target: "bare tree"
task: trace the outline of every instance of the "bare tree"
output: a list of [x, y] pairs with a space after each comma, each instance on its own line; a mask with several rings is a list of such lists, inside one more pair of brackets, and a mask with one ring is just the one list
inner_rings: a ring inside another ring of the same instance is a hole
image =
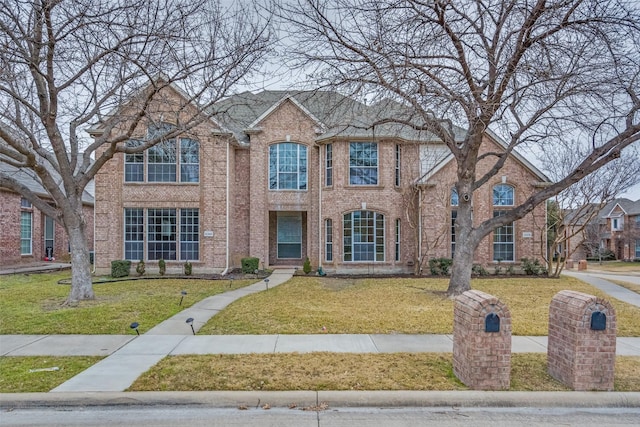
[[[549, 275], [555, 277], [559, 276], [564, 266], [563, 258], [569, 258], [582, 246], [586, 238], [586, 229], [598, 221], [602, 208], [620, 194], [640, 181], [640, 154], [636, 147], [629, 147], [627, 156], [614, 160], [556, 195], [553, 200], [555, 209], [549, 212], [547, 226], [554, 231], [549, 233], [548, 245], [551, 250], [541, 250], [542, 257], [546, 261]], [[575, 154], [586, 149], [575, 143], [547, 150], [542, 156], [544, 164], [551, 166], [546, 172], [552, 180], [559, 180], [568, 173], [575, 169], [577, 163], [583, 156]], [[560, 245], [564, 247], [564, 252], [555, 256], [555, 249]]]
[[[133, 153], [141, 152], [163, 139], [184, 131], [206, 119], [209, 106], [226, 95], [254, 70], [269, 48], [268, 22], [249, 10], [224, 8], [215, 0], [39, 0], [1, 0], [0, 17], [0, 161], [17, 167], [33, 171], [54, 202], [54, 207], [8, 174], [0, 174], [0, 186], [19, 192], [45, 214], [62, 223], [71, 243], [72, 284], [68, 302], [93, 298], [86, 232], [86, 222], [82, 210], [82, 192], [101, 167], [118, 152]], [[168, 87], [179, 89], [187, 96], [187, 101], [167, 112], [179, 118], [178, 125], [167, 134], [155, 136], [136, 148], [125, 144], [138, 124], [145, 120], [154, 120], [147, 107]], [[89, 140], [86, 130], [97, 123], [106, 123], [105, 131], [93, 140]], [[126, 104], [132, 107], [126, 115], [122, 107]], [[117, 138], [109, 131], [118, 127]]]
[[[637, 92], [640, 75], [640, 18], [637, 8], [617, 0], [460, 0], [297, 0], [281, 6], [281, 14], [291, 29], [289, 36], [295, 40], [288, 53], [296, 57], [312, 78], [355, 92], [395, 99], [414, 110], [413, 116], [395, 117], [396, 122], [431, 132], [449, 147], [457, 163], [457, 192], [460, 196], [456, 225], [456, 249], [448, 293], [453, 296], [469, 289], [473, 254], [482, 239], [496, 228], [522, 218], [537, 206], [624, 153], [624, 148], [640, 139], [640, 99]], [[541, 149], [571, 138], [589, 142], [591, 148], [569, 173], [551, 185], [536, 192], [503, 215], [473, 225], [471, 204], [473, 192], [496, 176], [516, 148]], [[482, 139], [489, 130], [501, 135], [506, 145], [505, 150], [481, 154]], [[478, 174], [476, 167], [480, 160], [493, 162], [488, 173]], [[460, 128], [464, 129], [462, 138], [455, 137]]]

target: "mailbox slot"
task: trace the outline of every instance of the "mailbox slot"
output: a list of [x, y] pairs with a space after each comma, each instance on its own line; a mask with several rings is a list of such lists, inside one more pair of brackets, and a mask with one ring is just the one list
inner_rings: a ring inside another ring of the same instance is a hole
[[489, 313], [485, 318], [485, 332], [493, 333], [496, 332], [500, 332], [500, 317], [495, 313]]
[[592, 313], [590, 326], [591, 330], [606, 330], [606, 314], [602, 312], [598, 311]]

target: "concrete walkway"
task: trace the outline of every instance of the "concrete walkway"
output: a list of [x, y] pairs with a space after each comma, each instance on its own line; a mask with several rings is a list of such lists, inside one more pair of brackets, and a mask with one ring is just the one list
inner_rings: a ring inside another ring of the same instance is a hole
[[584, 271], [578, 272], [570, 270], [563, 270], [562, 274], [579, 279], [599, 289], [612, 297], [636, 306], [640, 308], [640, 294], [613, 283], [610, 280], [621, 282], [625, 282], [640, 285], [640, 276], [636, 275], [632, 275], [610, 274], [602, 272], [596, 272]]
[[276, 269], [271, 275], [268, 282], [262, 281], [243, 288], [206, 298], [154, 327], [145, 334], [126, 342], [111, 355], [52, 390], [52, 392], [101, 391], [122, 391], [129, 387], [139, 376], [175, 350], [182, 341], [193, 334], [190, 326], [185, 322], [189, 318], [194, 318], [193, 327], [197, 332], [210, 318], [232, 302], [244, 296], [263, 291], [268, 287], [272, 288], [285, 282], [293, 276], [294, 269]]

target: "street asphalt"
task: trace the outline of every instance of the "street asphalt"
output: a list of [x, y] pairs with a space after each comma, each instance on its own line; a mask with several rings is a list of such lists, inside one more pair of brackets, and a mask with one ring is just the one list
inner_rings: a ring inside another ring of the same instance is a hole
[[[204, 354], [227, 354], [311, 352], [383, 353], [404, 352], [452, 352], [452, 335], [363, 334], [345, 335], [321, 334], [305, 335], [194, 335], [186, 319], [192, 318], [195, 332], [213, 316], [233, 301], [246, 295], [267, 290], [267, 282], [261, 281], [247, 287], [207, 298], [195, 304], [147, 331], [140, 325], [140, 337], [133, 332], [129, 335], [0, 335], [0, 356], [32, 356], [36, 355], [69, 356], [93, 355], [108, 356], [101, 361], [47, 393], [0, 394], [0, 407], [80, 405], [95, 402], [155, 404], [160, 401], [164, 403], [187, 400], [193, 403], [204, 401], [218, 405], [238, 406], [239, 402], [262, 401], [316, 402], [331, 401], [333, 406], [503, 406], [640, 407], [640, 393], [577, 393], [481, 392], [475, 391], [453, 392], [368, 391], [346, 392], [285, 392], [123, 393], [139, 376], [167, 355]], [[566, 274], [592, 284], [618, 299], [640, 306], [638, 294], [616, 285], [606, 279], [640, 284], [640, 276], [568, 271]], [[546, 352], [547, 336], [512, 336], [512, 352]], [[640, 356], [640, 337], [617, 337], [617, 355]], [[268, 287], [272, 288], [291, 279], [294, 269], [276, 269], [269, 278]]]

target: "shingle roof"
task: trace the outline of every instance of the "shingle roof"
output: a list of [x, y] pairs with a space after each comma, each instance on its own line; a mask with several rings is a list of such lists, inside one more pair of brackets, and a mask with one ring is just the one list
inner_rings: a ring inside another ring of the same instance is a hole
[[[32, 170], [24, 168], [17, 168], [6, 163], [0, 162], [0, 173], [13, 178], [18, 182], [25, 186], [34, 193], [45, 198], [50, 198], [49, 194], [43, 186], [41, 185], [40, 180]], [[93, 182], [84, 190], [82, 199], [83, 203], [93, 205], [94, 203], [94, 197], [91, 191], [93, 188]]]
[[[369, 106], [334, 91], [265, 91], [257, 93], [246, 92], [232, 96], [216, 104], [213, 109], [216, 120], [232, 131], [238, 140], [248, 144], [249, 138], [245, 131], [274, 106], [287, 99], [300, 104], [319, 121], [323, 128], [318, 138], [319, 141], [336, 137], [357, 138], [390, 137], [413, 141], [433, 141], [438, 139], [433, 134], [396, 123], [379, 123], [385, 119], [396, 118], [411, 119], [409, 109], [394, 101], [385, 100]], [[464, 129], [454, 128], [456, 139], [464, 138]]]

